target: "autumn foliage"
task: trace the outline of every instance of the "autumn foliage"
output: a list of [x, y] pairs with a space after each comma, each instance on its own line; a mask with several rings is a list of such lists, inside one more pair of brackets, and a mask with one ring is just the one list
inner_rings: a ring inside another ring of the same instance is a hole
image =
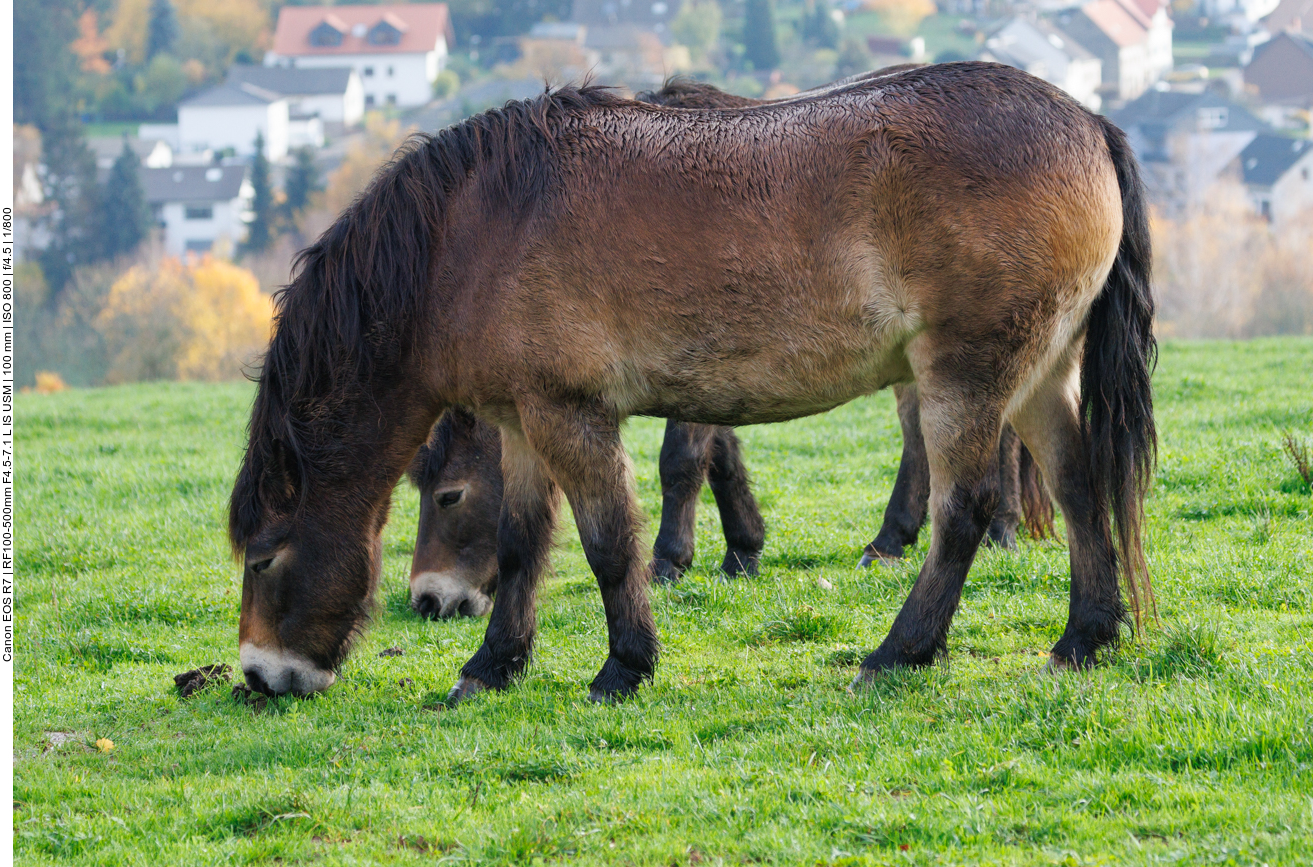
[[237, 378], [263, 351], [269, 339], [272, 319], [271, 298], [261, 292], [256, 278], [245, 269], [209, 256], [186, 263], [168, 257], [151, 266], [135, 265], [114, 282], [94, 325], [103, 338], [110, 361], [105, 380], [112, 383], [146, 380], [220, 380]]

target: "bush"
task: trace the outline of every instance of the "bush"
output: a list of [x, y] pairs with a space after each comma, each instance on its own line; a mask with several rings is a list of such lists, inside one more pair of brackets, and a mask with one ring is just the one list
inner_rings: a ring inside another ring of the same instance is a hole
[[271, 299], [259, 291], [258, 283], [250, 271], [207, 257], [187, 266], [175, 259], [162, 259], [155, 268], [135, 265], [115, 281], [95, 324], [104, 340], [109, 361], [105, 382], [116, 383], [157, 379], [218, 380], [239, 378], [267, 345], [272, 319]]

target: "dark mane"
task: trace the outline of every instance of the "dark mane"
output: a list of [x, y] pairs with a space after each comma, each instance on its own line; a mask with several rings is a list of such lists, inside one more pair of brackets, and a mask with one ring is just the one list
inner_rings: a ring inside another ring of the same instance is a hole
[[477, 172], [482, 207], [520, 213], [537, 200], [552, 181], [560, 120], [575, 112], [625, 102], [604, 87], [566, 87], [480, 114], [434, 135], [413, 134], [326, 232], [296, 258], [293, 281], [275, 294], [275, 331], [261, 368], [249, 429], [249, 444], [230, 501], [229, 536], [237, 553], [258, 530], [267, 508], [294, 510], [310, 479], [339, 476], [355, 462], [349, 445], [342, 443], [332, 422], [345, 409], [370, 399], [376, 388], [395, 378], [412, 346], [415, 326], [424, 320], [432, 259], [441, 242], [448, 198], [469, 177]]
[[756, 106], [763, 100], [729, 94], [712, 85], [681, 76], [675, 76], [667, 79], [659, 90], [642, 92], [635, 95], [635, 99], [641, 102], [670, 107], [687, 108], [713, 108], [717, 109]]

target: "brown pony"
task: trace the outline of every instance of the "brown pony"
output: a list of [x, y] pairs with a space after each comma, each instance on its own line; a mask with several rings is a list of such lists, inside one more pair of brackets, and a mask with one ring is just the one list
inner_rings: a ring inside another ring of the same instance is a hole
[[[409, 581], [412, 608], [424, 617], [481, 616], [491, 608], [497, 578], [496, 535], [503, 490], [500, 462], [500, 435], [495, 427], [456, 407], [443, 415], [406, 473], [421, 494], [419, 519]], [[728, 577], [756, 574], [766, 532], [733, 428], [669, 420], [659, 458], [662, 499], [661, 519], [649, 567], [654, 581], [673, 582], [692, 564], [694, 551], [696, 505], [703, 485], [711, 484], [727, 546], [721, 569]], [[902, 558], [905, 548], [914, 546], [927, 516], [929, 467], [921, 432], [916, 385], [895, 387], [904, 446], [897, 478], [880, 531], [863, 552], [859, 566]], [[1027, 530], [1037, 540], [1053, 535], [1053, 510], [1035, 465], [1010, 425], [1004, 424], [999, 449], [1000, 496], [985, 542], [1011, 550], [1023, 512]], [[706, 84], [676, 77], [656, 92], [639, 94], [637, 100], [667, 107], [723, 108], [759, 105], [765, 102], [732, 95]], [[906, 64], [855, 77], [817, 90], [916, 68]]]
[[509, 685], [528, 663], [536, 629], [535, 594], [547, 557], [560, 492], [569, 499], [588, 561], [598, 580], [608, 624], [609, 654], [591, 689], [599, 700], [628, 695], [655, 672], [658, 647], [620, 422], [635, 413], [721, 426], [778, 421], [823, 411], [893, 383], [917, 382], [931, 482], [932, 541], [920, 575], [884, 642], [861, 664], [860, 681], [895, 667], [928, 665], [942, 652], [961, 589], [998, 497], [997, 448], [1002, 425], [1009, 420], [1034, 456], [1067, 521], [1072, 569], [1070, 618], [1051, 655], [1057, 665], [1090, 665], [1127, 618], [1117, 577], [1124, 576], [1134, 604], [1148, 588], [1139, 527], [1156, 444], [1149, 381], [1154, 349], [1147, 219], [1135, 161], [1121, 132], [1038, 79], [1002, 65], [961, 63], [912, 69], [784, 102], [741, 109], [672, 109], [623, 100], [599, 88], [566, 88], [478, 116], [432, 136], [415, 137], [302, 258], [297, 276], [278, 297], [277, 327], [261, 372], [246, 455], [231, 498], [230, 537], [245, 561], [240, 634], [242, 665], [251, 687], [272, 693], [324, 690], [366, 620], [380, 571], [381, 533], [393, 488], [443, 410], [462, 405], [501, 428], [504, 496], [498, 531], [498, 589], [484, 643], [463, 669], [452, 698]]

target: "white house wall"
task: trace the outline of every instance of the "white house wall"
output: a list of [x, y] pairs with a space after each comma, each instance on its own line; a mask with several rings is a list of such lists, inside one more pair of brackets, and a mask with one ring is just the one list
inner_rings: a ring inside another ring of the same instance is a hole
[[164, 225], [164, 246], [167, 253], [181, 257], [187, 250], [189, 242], [208, 243], [211, 248], [216, 245], [234, 247], [245, 239], [246, 227], [240, 218], [243, 201], [239, 199], [210, 203], [190, 203], [191, 207], [212, 207], [213, 214], [211, 219], [186, 219], [186, 209], [189, 204], [170, 202], [162, 206], [162, 221]]
[[239, 155], [251, 155], [257, 133], [264, 134], [266, 158], [275, 161], [287, 156], [289, 140], [289, 113], [287, 100], [278, 100], [267, 104], [235, 106], [179, 106], [179, 137], [182, 151], [200, 151], [211, 148], [217, 151], [230, 147]]
[[1313, 209], [1313, 149], [1309, 151], [1278, 179], [1277, 183], [1272, 186], [1270, 196], [1273, 223], [1281, 224]]
[[297, 68], [318, 68], [351, 66], [360, 78], [362, 89], [362, 108], [381, 107], [389, 104], [389, 96], [393, 97], [396, 105], [404, 107], [424, 105], [431, 100], [432, 85], [442, 67], [445, 56], [445, 47], [440, 43], [435, 50], [423, 53], [306, 55], [286, 57], [267, 52], [264, 63], [269, 66], [291, 66]]

